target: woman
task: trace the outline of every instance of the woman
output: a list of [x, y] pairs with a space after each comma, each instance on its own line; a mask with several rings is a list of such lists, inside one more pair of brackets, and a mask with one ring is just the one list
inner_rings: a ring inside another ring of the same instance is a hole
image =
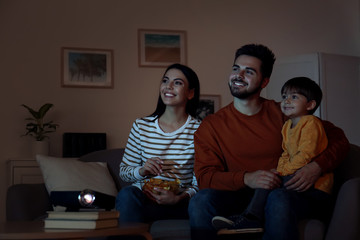
[[[120, 166], [120, 176], [124, 181], [133, 183], [119, 192], [116, 201], [116, 208], [120, 213], [120, 222], [147, 222], [169, 218], [188, 218], [187, 209], [189, 200], [198, 190], [196, 179], [193, 172], [194, 156], [194, 145], [193, 136], [201, 121], [194, 118], [199, 100], [200, 86], [196, 73], [188, 67], [180, 64], [173, 64], [167, 68], [160, 83], [158, 103], [155, 112], [147, 117], [136, 119], [131, 129], [122, 162]], [[152, 178], [170, 181], [180, 180], [180, 189], [178, 193], [160, 188], [155, 188], [151, 191], [142, 188], [144, 181]]]

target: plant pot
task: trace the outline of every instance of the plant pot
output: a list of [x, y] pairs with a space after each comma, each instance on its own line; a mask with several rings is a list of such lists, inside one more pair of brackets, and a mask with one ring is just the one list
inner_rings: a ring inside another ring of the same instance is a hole
[[34, 158], [37, 154], [45, 155], [49, 155], [49, 142], [47, 141], [34, 141], [33, 144], [32, 149]]

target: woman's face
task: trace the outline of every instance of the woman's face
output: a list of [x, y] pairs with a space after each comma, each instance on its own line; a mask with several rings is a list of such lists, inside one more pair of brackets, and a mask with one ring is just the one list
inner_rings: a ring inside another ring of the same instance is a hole
[[194, 97], [194, 90], [189, 90], [189, 83], [187, 79], [184, 75], [180, 70], [174, 68], [167, 71], [164, 76], [161, 82], [160, 87], [160, 93], [162, 100], [166, 106], [186, 106], [187, 101]]

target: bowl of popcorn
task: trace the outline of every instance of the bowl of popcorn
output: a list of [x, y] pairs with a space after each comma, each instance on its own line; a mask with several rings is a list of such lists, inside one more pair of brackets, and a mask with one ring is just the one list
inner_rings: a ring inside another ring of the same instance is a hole
[[153, 189], [155, 188], [160, 188], [165, 190], [174, 192], [176, 195], [179, 191], [180, 185], [180, 180], [178, 179], [172, 180], [170, 181], [156, 178], [152, 178], [144, 181], [144, 184], [142, 188], [144, 190], [149, 190], [154, 193], [156, 194], [160, 193], [157, 191]]

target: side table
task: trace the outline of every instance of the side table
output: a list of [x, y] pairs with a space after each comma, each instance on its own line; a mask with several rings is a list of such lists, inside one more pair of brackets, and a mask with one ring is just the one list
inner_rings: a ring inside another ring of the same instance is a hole
[[83, 239], [93, 237], [119, 236], [122, 235], [133, 235], [142, 236], [148, 240], [152, 240], [152, 235], [148, 232], [149, 228], [149, 225], [145, 223], [125, 223], [127, 224], [120, 223], [117, 227], [92, 230], [82, 229], [44, 229], [44, 221], [35, 221], [19, 222], [15, 221], [11, 222], [0, 223], [0, 239], [3, 240], [8, 239], [6, 240], [15, 239], [20, 240], [43, 239]]

